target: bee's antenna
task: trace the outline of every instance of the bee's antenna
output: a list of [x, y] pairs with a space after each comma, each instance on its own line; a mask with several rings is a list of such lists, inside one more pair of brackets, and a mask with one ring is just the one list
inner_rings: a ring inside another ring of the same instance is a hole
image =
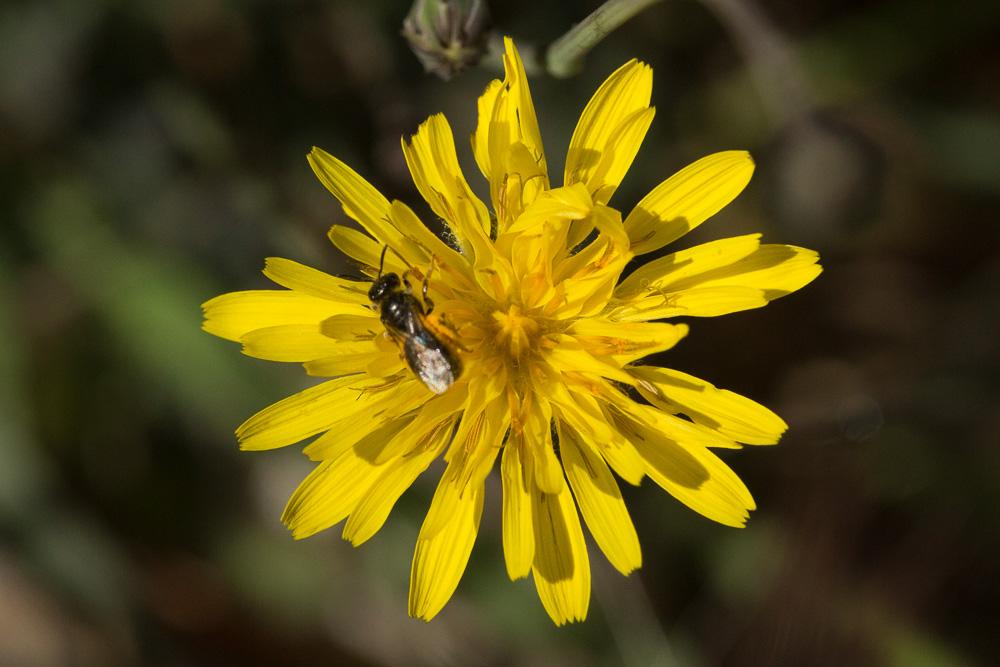
[[378, 278], [381, 278], [383, 272], [385, 256], [387, 251], [389, 247], [387, 243], [383, 248], [380, 258], [380, 263], [379, 267]]
[[403, 255], [402, 255], [394, 248], [385, 243], [381, 255], [379, 273], [380, 277], [383, 271], [385, 257], [388, 250], [392, 250], [392, 251], [408, 269], [412, 270], [413, 268]]

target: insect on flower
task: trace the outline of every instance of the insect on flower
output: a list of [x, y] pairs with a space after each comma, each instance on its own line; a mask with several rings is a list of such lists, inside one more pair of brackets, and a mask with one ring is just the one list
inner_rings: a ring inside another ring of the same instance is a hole
[[434, 307], [427, 293], [432, 266], [423, 279], [420, 301], [415, 297], [405, 272], [402, 277], [394, 272], [383, 273], [385, 254], [390, 246], [386, 245], [382, 251], [379, 272], [368, 293], [368, 297], [379, 309], [381, 321], [390, 337], [401, 346], [407, 365], [426, 387], [436, 394], [442, 394], [455, 382], [461, 372], [461, 363], [456, 353], [441, 339], [446, 336], [433, 330], [427, 319]]

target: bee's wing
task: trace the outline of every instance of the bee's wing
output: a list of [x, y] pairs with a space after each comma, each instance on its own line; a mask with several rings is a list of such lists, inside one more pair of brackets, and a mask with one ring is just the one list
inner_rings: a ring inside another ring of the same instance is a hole
[[460, 374], [461, 367], [457, 358], [427, 331], [406, 338], [403, 348], [406, 361], [411, 369], [430, 390], [437, 394], [442, 394], [453, 384]]

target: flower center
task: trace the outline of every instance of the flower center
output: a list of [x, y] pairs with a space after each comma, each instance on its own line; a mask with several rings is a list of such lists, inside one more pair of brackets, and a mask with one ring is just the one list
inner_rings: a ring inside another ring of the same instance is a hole
[[498, 309], [491, 314], [495, 328], [495, 339], [497, 351], [507, 351], [511, 360], [517, 364], [536, 344], [541, 328], [538, 322], [533, 317], [524, 314], [521, 306], [512, 303], [505, 312]]

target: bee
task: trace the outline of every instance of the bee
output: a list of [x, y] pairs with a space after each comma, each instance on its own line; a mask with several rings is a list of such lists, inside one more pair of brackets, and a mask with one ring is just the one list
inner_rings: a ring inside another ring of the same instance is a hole
[[436, 394], [443, 394], [458, 378], [463, 368], [457, 355], [443, 339], [443, 335], [434, 331], [427, 319], [433, 310], [433, 303], [427, 295], [430, 271], [424, 276], [420, 300], [415, 296], [405, 273], [401, 276], [393, 272], [383, 273], [385, 256], [388, 246], [384, 246], [381, 256], [379, 272], [368, 293], [368, 297], [379, 310], [380, 318], [389, 336], [401, 346], [407, 365], [426, 387]]

